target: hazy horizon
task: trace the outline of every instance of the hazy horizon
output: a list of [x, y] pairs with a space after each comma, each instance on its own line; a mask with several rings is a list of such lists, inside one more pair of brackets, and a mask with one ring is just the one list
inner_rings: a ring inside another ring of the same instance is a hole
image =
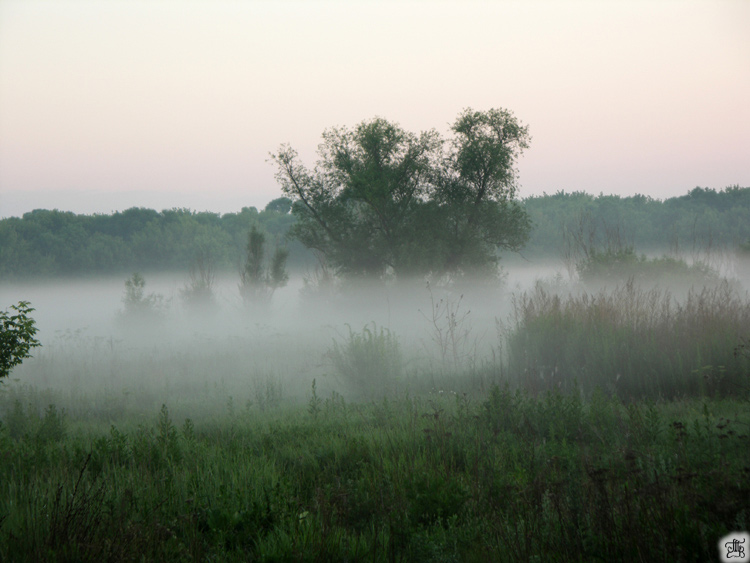
[[745, 99], [750, 86], [750, 3], [735, 0], [682, 2], [412, 2], [408, 3], [274, 2], [46, 2], [5, 0], [0, 6], [0, 217], [17, 216], [36, 208], [53, 208], [80, 213], [108, 213], [134, 206], [230, 212], [249, 206], [260, 208], [281, 194], [267, 155], [288, 141], [310, 167], [323, 130], [381, 116], [415, 132], [435, 128], [444, 135], [462, 108], [507, 108], [531, 128], [531, 147], [519, 161], [520, 198], [563, 190], [624, 195], [639, 193], [661, 199], [683, 194], [696, 186], [720, 189], [732, 184], [750, 185], [750, 108]]

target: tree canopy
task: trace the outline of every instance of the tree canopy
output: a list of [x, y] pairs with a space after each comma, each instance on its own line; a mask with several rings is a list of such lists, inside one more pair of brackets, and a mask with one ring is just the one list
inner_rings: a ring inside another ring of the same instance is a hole
[[292, 212], [297, 219], [290, 232], [308, 247], [321, 252], [340, 273], [349, 276], [381, 276], [389, 272], [398, 275], [478, 271], [492, 272], [497, 264], [499, 249], [519, 250], [528, 237], [530, 223], [524, 209], [516, 200], [516, 161], [529, 142], [528, 128], [520, 124], [509, 111], [495, 109], [484, 112], [467, 109], [459, 115], [452, 127], [453, 137], [446, 141], [434, 130], [414, 134], [382, 118], [364, 121], [353, 129], [333, 128], [324, 131], [315, 168], [309, 169], [300, 163], [297, 152], [288, 145], [282, 145], [277, 153], [271, 155], [277, 169], [276, 177], [284, 194], [293, 201]]
[[[109, 273], [120, 274], [166, 270], [188, 270], [197, 255], [210, 255], [217, 268], [234, 271], [243, 256], [248, 232], [254, 224], [271, 240], [278, 241], [284, 238], [294, 219], [289, 212], [290, 200], [280, 197], [260, 212], [255, 207], [243, 207], [240, 212], [223, 214], [177, 209], [158, 211], [141, 208], [133, 208], [111, 214], [79, 215], [71, 212], [38, 209], [22, 216], [0, 219], [0, 280], [38, 276], [72, 275]], [[300, 264], [308, 254], [300, 243], [290, 245], [290, 256]]]
[[[281, 197], [267, 204], [265, 211], [245, 206], [240, 212], [223, 214], [174, 209], [161, 211], [135, 208], [111, 214], [82, 215], [54, 210], [36, 210], [19, 217], [0, 219], [0, 281], [18, 280], [39, 277], [96, 274], [130, 274], [136, 271], [146, 274], [167, 270], [188, 270], [197, 256], [209, 253], [218, 270], [235, 271], [245, 258], [248, 233], [254, 224], [271, 242], [289, 247], [288, 267], [292, 270], [305, 269], [316, 257], [297, 240], [285, 240], [290, 229], [299, 218], [290, 212], [291, 198]], [[654, 253], [675, 252], [694, 253], [702, 249], [747, 250], [750, 246], [750, 187], [734, 186], [719, 190], [697, 187], [681, 196], [662, 200], [643, 195], [625, 196], [564, 192], [527, 197], [520, 202], [534, 226], [523, 248], [523, 256], [528, 259], [561, 258], [564, 230], [587, 216], [601, 234], [615, 227], [625, 241], [640, 252]], [[420, 212], [411, 214], [411, 224], [405, 224], [405, 236], [415, 240], [402, 249], [420, 248], [420, 255], [403, 255], [398, 272], [422, 271], [438, 258], [448, 259], [447, 237], [435, 232], [436, 221], [444, 229], [463, 216], [456, 211], [454, 219], [447, 214], [451, 207], [419, 200]], [[504, 229], [502, 222], [490, 222], [491, 226], [507, 234], [520, 233], [512, 228]], [[519, 206], [514, 200], [505, 217], [510, 222]], [[522, 220], [525, 214], [515, 215]]]

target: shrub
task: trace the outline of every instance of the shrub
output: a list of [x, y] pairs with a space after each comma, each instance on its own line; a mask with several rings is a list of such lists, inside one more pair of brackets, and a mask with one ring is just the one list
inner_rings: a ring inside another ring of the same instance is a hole
[[253, 225], [248, 235], [248, 240], [246, 248], [246, 261], [240, 272], [240, 281], [239, 288], [241, 296], [245, 305], [253, 305], [268, 301], [276, 290], [285, 286], [289, 279], [286, 269], [286, 262], [290, 252], [285, 248], [277, 247], [269, 264], [264, 264], [266, 235]]
[[204, 249], [197, 253], [190, 268], [189, 279], [185, 287], [180, 290], [180, 294], [186, 307], [193, 312], [198, 314], [202, 314], [214, 312], [217, 306], [214, 288], [216, 268], [213, 256], [208, 250]]
[[166, 309], [166, 305], [163, 295], [152, 293], [146, 294], [145, 290], [146, 282], [143, 276], [137, 272], [125, 281], [125, 291], [122, 300], [124, 307], [120, 314], [120, 319], [129, 324], [137, 324], [141, 326], [145, 323], [152, 323], [163, 319]]
[[402, 374], [403, 368], [403, 360], [399, 344], [394, 333], [383, 327], [378, 328], [373, 322], [370, 329], [366, 325], [360, 333], [355, 332], [347, 325], [349, 333], [347, 338], [342, 344], [334, 340], [333, 347], [328, 353], [339, 376], [351, 387], [353, 392], [367, 396], [373, 394], [377, 389], [384, 390]]
[[655, 258], [649, 258], [644, 255], [637, 255], [632, 248], [615, 251], [593, 252], [584, 260], [578, 263], [577, 268], [580, 279], [588, 285], [603, 284], [622, 284], [631, 278], [638, 284], [677, 284], [682, 287], [700, 287], [710, 284], [718, 284], [720, 280], [719, 275], [704, 263], [700, 262], [689, 264], [683, 259], [666, 256]]
[[28, 316], [33, 310], [28, 302], [22, 301], [10, 307], [15, 314], [5, 311], [0, 311], [0, 379], [7, 377], [13, 367], [20, 364], [25, 359], [31, 357], [30, 349], [41, 345], [35, 337], [37, 330], [34, 319]]

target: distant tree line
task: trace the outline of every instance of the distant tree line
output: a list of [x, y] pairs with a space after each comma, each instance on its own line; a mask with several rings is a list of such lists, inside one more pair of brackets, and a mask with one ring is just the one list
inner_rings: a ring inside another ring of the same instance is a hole
[[[70, 212], [38, 209], [25, 214], [20, 218], [13, 217], [0, 220], [0, 279], [91, 274], [117, 274], [144, 271], [188, 270], [198, 257], [210, 256], [217, 269], [238, 269], [242, 267], [249, 233], [255, 226], [271, 245], [286, 246], [285, 236], [294, 220], [290, 212], [291, 202], [284, 197], [271, 202], [260, 213], [255, 207], [245, 207], [238, 213], [223, 214], [177, 209], [158, 211], [144, 208], [134, 208], [111, 214], [80, 215]], [[298, 263], [305, 251], [299, 244], [291, 243], [289, 250]]]
[[662, 252], [671, 250], [681, 254], [696, 251], [750, 249], [750, 188], [734, 185], [721, 190], [697, 187], [682, 196], [661, 200], [643, 195], [628, 196], [604, 195], [595, 196], [581, 192], [546, 194], [525, 199], [524, 205], [533, 223], [533, 232], [523, 252], [527, 257], [560, 255], [565, 252], [565, 233], [575, 229], [595, 232], [599, 244], [606, 245], [602, 239], [616, 237], [621, 244], [633, 247], [639, 252]]
[[[189, 270], [197, 255], [210, 254], [218, 269], [238, 271], [244, 267], [250, 230], [255, 226], [271, 246], [289, 246], [288, 266], [292, 271], [313, 258], [300, 243], [285, 238], [295, 222], [289, 198], [279, 198], [268, 204], [263, 211], [247, 206], [237, 213], [223, 214], [176, 209], [160, 211], [137, 208], [111, 214], [82, 215], [56, 210], [37, 210], [15, 217], [0, 220], [0, 280], [50, 276], [96, 274], [129, 274], [135, 271]], [[750, 250], [750, 187], [731, 186], [721, 190], [697, 187], [683, 196], [660, 200], [642, 195], [625, 197], [574, 192], [529, 197], [521, 201], [531, 221], [532, 231], [521, 253], [528, 258], [559, 257], [564, 243], [563, 232], [584, 222], [589, 226], [595, 225], [601, 236], [613, 231], [640, 252], [716, 248]]]

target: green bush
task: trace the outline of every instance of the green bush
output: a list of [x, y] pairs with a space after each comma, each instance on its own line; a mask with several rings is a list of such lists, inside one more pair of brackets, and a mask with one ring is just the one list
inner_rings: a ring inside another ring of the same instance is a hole
[[351, 392], [364, 396], [372, 396], [377, 390], [384, 391], [403, 373], [403, 359], [400, 347], [395, 334], [389, 330], [372, 323], [371, 328], [366, 326], [360, 333], [352, 331], [351, 327], [347, 325], [349, 335], [342, 344], [334, 340], [333, 347], [328, 353], [338, 374], [346, 384], [351, 387]]
[[699, 287], [720, 282], [720, 276], [708, 266], [700, 261], [689, 265], [685, 260], [667, 256], [652, 258], [637, 254], [632, 247], [617, 250], [594, 251], [584, 260], [577, 264], [577, 270], [581, 281], [588, 285], [607, 284], [621, 284], [632, 278], [638, 284], [648, 284], [677, 285], [688, 288], [692, 286]]
[[164, 295], [154, 293], [146, 294], [145, 290], [146, 282], [143, 276], [137, 272], [125, 281], [125, 289], [122, 301], [124, 308], [120, 311], [119, 318], [124, 324], [136, 326], [141, 328], [164, 320], [168, 304], [164, 301]]
[[33, 310], [28, 302], [22, 301], [15, 305], [10, 306], [10, 310], [16, 312], [0, 311], [0, 379], [8, 376], [12, 368], [22, 363], [24, 359], [31, 357], [30, 349], [41, 345], [35, 337], [37, 330], [34, 319], [28, 316]]

